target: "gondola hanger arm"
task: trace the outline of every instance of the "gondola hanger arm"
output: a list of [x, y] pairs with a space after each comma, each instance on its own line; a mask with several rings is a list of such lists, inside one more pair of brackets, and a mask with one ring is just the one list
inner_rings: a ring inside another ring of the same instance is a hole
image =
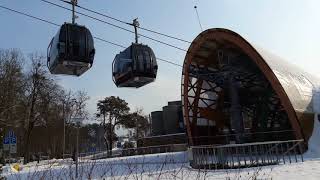
[[135, 43], [138, 43], [138, 37], [139, 39], [137, 29], [140, 25], [138, 21], [138, 18], [135, 18], [133, 21], [132, 26], [134, 26], [135, 36]]
[[75, 24], [75, 19], [78, 18], [75, 14], [75, 6], [77, 6], [78, 2], [78, 0], [71, 0], [72, 8], [72, 24]]

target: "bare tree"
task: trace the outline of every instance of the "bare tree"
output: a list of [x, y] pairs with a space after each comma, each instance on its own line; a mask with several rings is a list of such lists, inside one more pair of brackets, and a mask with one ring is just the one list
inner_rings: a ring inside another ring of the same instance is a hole
[[29, 148], [31, 132], [37, 123], [43, 123], [45, 118], [43, 117], [47, 115], [46, 111], [50, 102], [50, 95], [51, 91], [55, 85], [53, 81], [49, 76], [48, 73], [44, 67], [43, 63], [45, 59], [44, 56], [39, 55], [35, 53], [30, 55], [30, 59], [32, 63], [30, 72], [28, 74], [27, 78], [28, 84], [26, 93], [27, 95], [27, 102], [28, 112], [25, 123], [24, 128], [24, 163], [29, 162]]
[[[0, 49], [0, 142], [3, 142], [3, 137], [4, 139], [6, 129], [19, 127], [21, 124], [21, 115], [25, 112], [20, 110], [23, 109], [22, 103], [24, 92], [24, 83], [23, 68], [24, 58], [22, 54], [19, 50], [15, 49], [4, 50]], [[4, 159], [4, 153], [0, 153], [0, 164]], [[2, 143], [0, 143], [0, 149], [2, 149]]]
[[[53, 155], [51, 157], [61, 156], [63, 149], [63, 131], [60, 131], [64, 126], [65, 121], [70, 131], [65, 131], [72, 134], [74, 126], [70, 121], [76, 117], [88, 118], [88, 113], [86, 110], [86, 102], [89, 97], [82, 91], [74, 93], [70, 91], [66, 91], [58, 85], [57, 80], [50, 75], [45, 64], [46, 58], [38, 53], [34, 53], [26, 58], [19, 50], [14, 49], [4, 50], [0, 49], [0, 130], [1, 128], [0, 143], [8, 130], [15, 130], [18, 141], [18, 156], [24, 156], [24, 163], [29, 162], [30, 154], [35, 154], [38, 152], [42, 152]], [[73, 143], [74, 138], [66, 135], [68, 143]]]
[[71, 119], [81, 119], [81, 121], [88, 119], [89, 114], [86, 108], [87, 104], [87, 102], [90, 98], [85, 91], [78, 91], [74, 94], [74, 98], [72, 99], [71, 100]]
[[21, 119], [17, 117], [18, 115], [16, 110], [21, 109], [21, 101], [23, 100], [24, 88], [24, 76], [22, 71], [23, 67], [24, 58], [22, 54], [19, 50], [13, 49], [8, 50], [0, 50], [0, 124], [2, 127], [7, 126], [14, 127], [19, 125], [19, 119], [21, 122]]

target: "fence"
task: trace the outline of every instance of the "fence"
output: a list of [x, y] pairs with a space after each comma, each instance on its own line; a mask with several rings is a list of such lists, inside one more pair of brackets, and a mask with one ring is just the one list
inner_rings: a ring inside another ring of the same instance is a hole
[[193, 141], [194, 145], [200, 145], [223, 144], [236, 143], [240, 138], [244, 142], [248, 143], [255, 142], [269, 141], [278, 140], [287, 140], [295, 138], [293, 130], [268, 131], [256, 132], [250, 132], [250, 129], [246, 129], [246, 132], [239, 134], [222, 134], [211, 136], [197, 136], [189, 137], [184, 133], [172, 134], [156, 136], [146, 137], [139, 139], [137, 142], [139, 146], [157, 146], [171, 144], [181, 144], [188, 143], [189, 139]]
[[239, 134], [229, 134], [210, 136], [196, 136], [189, 138], [193, 140], [194, 145], [198, 145], [196, 146], [202, 145], [223, 144], [230, 144], [238, 142], [239, 142], [240, 139], [242, 142], [250, 143], [257, 142], [263, 142], [277, 140], [283, 141], [285, 140], [289, 140], [294, 138], [294, 131], [292, 130], [283, 130], [279, 131], [274, 131], [254, 132], [247, 132]]
[[136, 155], [153, 154], [158, 153], [175, 152], [186, 151], [187, 149], [187, 145], [185, 144], [171, 144], [167, 145], [155, 146], [142, 147], [138, 148], [134, 148], [122, 149], [112, 150], [112, 153], [109, 152], [111, 151], [107, 151], [92, 153], [80, 153], [79, 159], [97, 159], [108, 158], [117, 157], [132, 156]]
[[189, 152], [189, 157], [191, 164], [192, 168], [209, 169], [222, 169], [237, 168], [258, 166], [267, 165], [273, 165], [282, 163], [303, 162], [303, 155], [302, 155], [305, 150], [304, 140], [288, 140], [286, 141], [278, 141], [260, 142], [240, 144], [234, 144], [210, 146], [196, 146], [190, 147]]

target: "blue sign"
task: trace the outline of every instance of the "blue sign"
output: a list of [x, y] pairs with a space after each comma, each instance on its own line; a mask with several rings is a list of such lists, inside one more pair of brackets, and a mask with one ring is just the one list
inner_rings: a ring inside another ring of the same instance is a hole
[[5, 136], [3, 140], [3, 144], [7, 145], [10, 144], [16, 144], [17, 143], [17, 139], [14, 133], [14, 131], [10, 130], [7, 135], [8, 136]]
[[11, 139], [10, 144], [16, 144], [17, 140], [16, 137], [11, 137], [10, 139], [10, 141]]
[[9, 138], [15, 137], [14, 131], [12, 130], [11, 130], [7, 133], [9, 134]]
[[96, 152], [96, 148], [94, 147], [90, 147], [89, 150], [89, 152]]
[[10, 138], [9, 137], [5, 137], [3, 141], [3, 144], [10, 144]]

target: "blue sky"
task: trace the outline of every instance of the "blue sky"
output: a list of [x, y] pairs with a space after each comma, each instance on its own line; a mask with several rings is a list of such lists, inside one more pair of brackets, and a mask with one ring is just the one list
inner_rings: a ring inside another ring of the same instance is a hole
[[[191, 41], [201, 32], [193, 7], [197, 5], [202, 25], [204, 29], [219, 27], [231, 29], [244, 37], [249, 41], [262, 47], [282, 57], [315, 75], [320, 75], [320, 53], [319, 49], [320, 33], [320, 1], [314, 0], [258, 0], [223, 0], [114, 0], [78, 0], [80, 5], [112, 16], [129, 22], [138, 17], [141, 26]], [[139, 89], [116, 88], [111, 77], [111, 66], [114, 56], [119, 52], [121, 48], [95, 40], [96, 53], [94, 64], [90, 70], [79, 78], [75, 77], [58, 76], [61, 85], [74, 91], [79, 90], [86, 90], [91, 97], [88, 108], [91, 113], [95, 113], [97, 100], [113, 95], [119, 96], [127, 101], [132, 109], [142, 107], [146, 113], [156, 110], [160, 110], [168, 101], [180, 99], [181, 68], [160, 61], [157, 81]], [[54, 26], [16, 14], [0, 8], [0, 43], [0, 48], [20, 48], [25, 54], [37, 51], [45, 53], [49, 42], [59, 28]], [[49, 5], [38, 0], [0, 0], [1, 5], [21, 11], [61, 24], [71, 20], [71, 15], [68, 11]], [[79, 15], [78, 24], [84, 24], [90, 29], [93, 35], [127, 46], [134, 40], [134, 35]], [[167, 59], [179, 64], [184, 60], [185, 52], [142, 38], [139, 41], [146, 44], [153, 48], [157, 57]], [[185, 49], [189, 48], [189, 44], [154, 35], [141, 30], [140, 33], [157, 38]], [[52, 2], [60, 3], [57, 0], [52, 0]], [[119, 24], [127, 28], [133, 28]], [[110, 22], [114, 21], [105, 19]]]

